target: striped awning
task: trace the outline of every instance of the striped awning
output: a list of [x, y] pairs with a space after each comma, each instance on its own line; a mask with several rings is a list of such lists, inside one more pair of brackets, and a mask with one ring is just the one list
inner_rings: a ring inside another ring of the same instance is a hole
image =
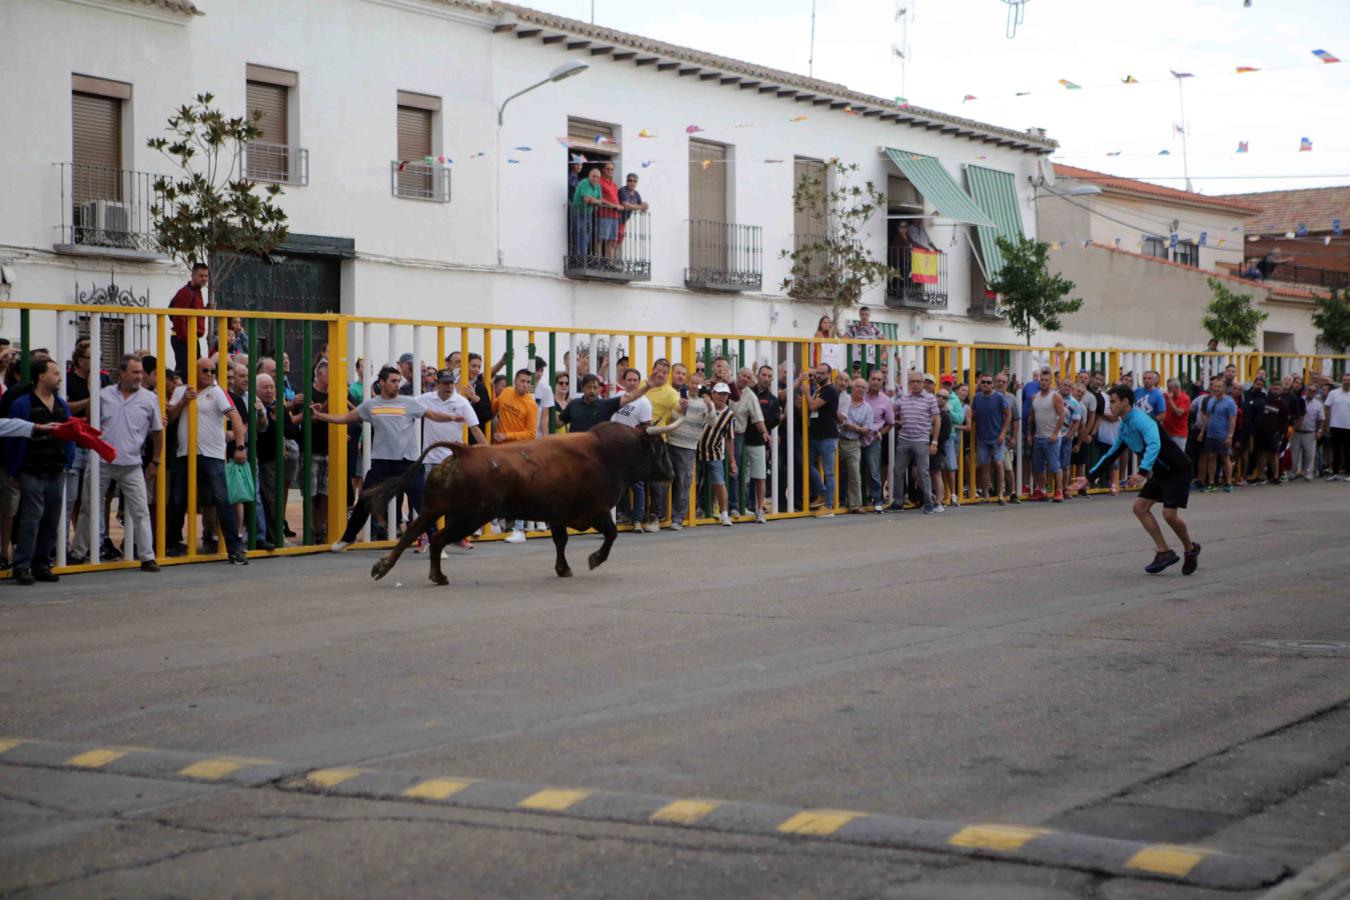
[[986, 277], [993, 280], [1001, 271], [1005, 260], [995, 241], [999, 235], [1013, 242], [1024, 235], [1022, 220], [1018, 207], [1015, 176], [1011, 173], [968, 164], [965, 168], [966, 181], [971, 195], [993, 224], [978, 226], [978, 233]]
[[989, 226], [993, 224], [988, 217], [962, 190], [936, 157], [914, 153], [909, 151], [887, 148], [885, 152], [890, 159], [911, 183], [917, 188], [927, 204], [935, 208], [940, 217], [968, 224]]

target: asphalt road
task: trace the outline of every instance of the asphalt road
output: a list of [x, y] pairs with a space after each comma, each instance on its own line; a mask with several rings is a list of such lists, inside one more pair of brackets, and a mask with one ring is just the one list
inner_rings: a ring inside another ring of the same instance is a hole
[[[0, 747], [0, 892], [99, 895], [799, 896], [1188, 898], [1257, 896], [1259, 887], [1204, 884], [1249, 864], [1297, 872], [1350, 841], [1350, 485], [1317, 483], [1194, 497], [1188, 519], [1204, 550], [1196, 576], [1142, 574], [1151, 552], [1123, 497], [1017, 509], [966, 508], [941, 516], [890, 514], [621, 536], [606, 566], [584, 570], [594, 538], [572, 539], [573, 579], [554, 577], [550, 542], [484, 545], [448, 561], [449, 588], [429, 584], [425, 559], [409, 553], [383, 582], [369, 581], [370, 552], [63, 579], [59, 585], [0, 589], [0, 737], [38, 742]], [[877, 814], [807, 838], [780, 833], [776, 810], [823, 809]], [[275, 760], [266, 777], [213, 780], [175, 774], [186, 759]], [[647, 824], [649, 810], [674, 797], [728, 801], [698, 827]], [[415, 802], [398, 793], [432, 775], [478, 782], [462, 804]], [[595, 789], [639, 818], [602, 811], [602, 794], [547, 810], [519, 808], [540, 787]], [[1170, 876], [1158, 866], [1122, 866], [1137, 845], [1168, 868], [1174, 843], [1206, 847]], [[974, 822], [1029, 828], [1009, 845], [957, 831]], [[387, 772], [323, 786], [303, 773], [333, 767]], [[91, 766], [62, 762], [94, 747], [122, 756]]]

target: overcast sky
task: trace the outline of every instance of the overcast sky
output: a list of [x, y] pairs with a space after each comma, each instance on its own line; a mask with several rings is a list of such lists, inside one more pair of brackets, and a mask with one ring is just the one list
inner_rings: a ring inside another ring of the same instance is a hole
[[[1015, 38], [1005, 38], [1008, 8], [1003, 0], [817, 0], [815, 76], [884, 97], [902, 95], [922, 106], [1017, 129], [1041, 125], [1062, 145], [1057, 158], [1078, 166], [1183, 187], [1178, 86], [1169, 69], [1194, 73], [1184, 84], [1193, 189], [1212, 194], [1350, 183], [1350, 0], [1252, 0], [1248, 9], [1241, 0], [1027, 0]], [[595, 0], [596, 23], [789, 71], [807, 72], [811, 0], [683, 0], [679, 5], [640, 0]], [[535, 0], [527, 5], [584, 20], [590, 19], [591, 0]], [[909, 58], [904, 87], [892, 47], [902, 42], [896, 7], [907, 7]], [[1345, 61], [1337, 64], [1318, 63], [1311, 50], [1324, 49]], [[1235, 75], [1236, 66], [1254, 66], [1267, 71]], [[1305, 135], [1314, 143], [1312, 153], [1297, 150]], [[1056, 83], [1062, 77], [1083, 87], [1069, 91]], [[1248, 141], [1249, 153], [1235, 154], [1239, 141]], [[1141, 84], [1120, 85], [1130, 74]]]

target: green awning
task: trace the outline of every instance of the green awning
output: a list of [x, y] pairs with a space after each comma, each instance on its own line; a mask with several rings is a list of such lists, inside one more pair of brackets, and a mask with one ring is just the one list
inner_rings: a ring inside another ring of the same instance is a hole
[[913, 153], [909, 151], [886, 148], [886, 155], [918, 190], [928, 204], [936, 208], [939, 216], [967, 224], [988, 226], [993, 224], [988, 217], [961, 189], [936, 157]]
[[1011, 173], [968, 164], [965, 168], [966, 181], [971, 194], [982, 211], [992, 220], [993, 224], [978, 226], [978, 233], [986, 275], [989, 280], [995, 278], [1001, 270], [1004, 260], [995, 240], [999, 235], [1011, 241], [1024, 236], [1016, 193], [1015, 176]]

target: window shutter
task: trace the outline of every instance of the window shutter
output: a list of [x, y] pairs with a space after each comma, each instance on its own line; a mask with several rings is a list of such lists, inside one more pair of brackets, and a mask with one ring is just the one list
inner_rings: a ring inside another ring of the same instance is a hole
[[[689, 143], [690, 219], [698, 221], [725, 222], [727, 218], [727, 185], [726, 146], [691, 139]], [[712, 163], [705, 168], [704, 161]]]
[[[568, 119], [568, 136], [570, 144], [575, 147], [595, 148], [605, 153], [617, 153], [619, 148], [615, 136], [615, 127], [611, 124], [607, 124], [581, 119]], [[597, 135], [606, 138], [606, 143], [596, 143]]]
[[398, 130], [397, 137], [398, 156], [400, 160], [420, 162], [432, 153], [432, 111], [404, 106], [398, 106], [397, 126]]
[[[247, 107], [249, 118], [261, 131], [260, 141], [284, 146], [288, 144], [288, 88], [284, 86], [254, 81], [247, 81]], [[260, 118], [254, 121], [255, 114], [260, 114]]]
[[89, 199], [119, 200], [121, 195], [121, 147], [122, 127], [121, 122], [122, 100], [74, 91], [72, 95], [73, 153], [74, 170], [72, 181], [72, 190], [76, 203]]
[[[818, 204], [815, 210], [802, 209], [794, 211], [794, 230], [797, 235], [819, 237], [825, 229], [825, 211], [823, 202]], [[822, 161], [802, 158], [794, 158], [794, 176], [793, 187], [794, 191], [803, 178], [820, 182], [824, 188], [829, 188], [825, 183], [827, 175], [825, 165]]]

